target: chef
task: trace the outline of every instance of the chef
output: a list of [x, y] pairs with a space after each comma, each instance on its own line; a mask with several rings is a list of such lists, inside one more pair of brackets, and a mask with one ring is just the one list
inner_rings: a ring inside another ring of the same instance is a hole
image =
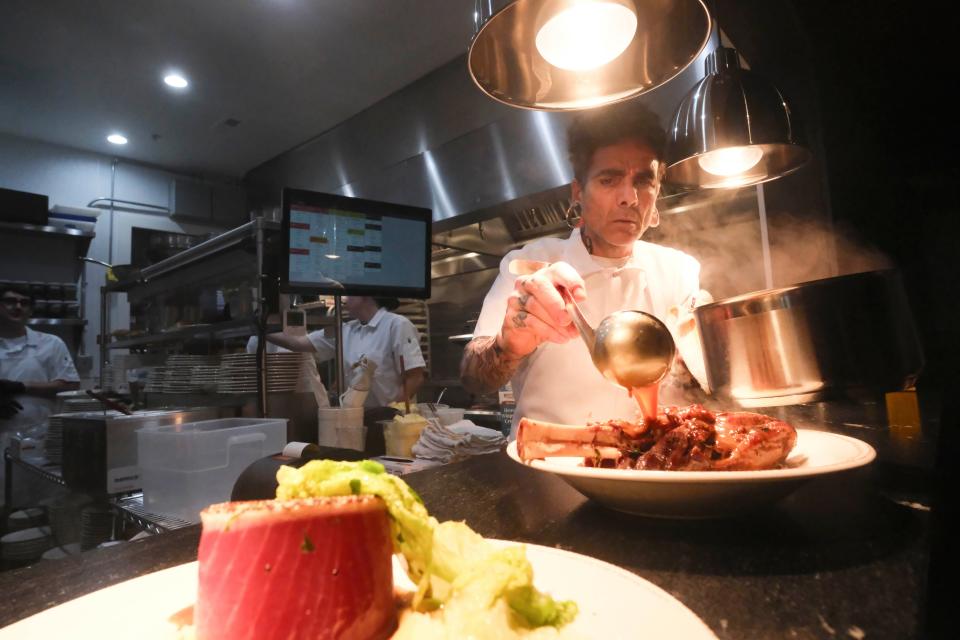
[[[486, 297], [471, 342], [466, 346], [460, 372], [464, 387], [473, 392], [492, 392], [511, 380], [517, 403], [512, 432], [521, 416], [569, 424], [584, 424], [591, 420], [636, 419], [638, 406], [625, 390], [604, 379], [596, 369], [567, 312], [557, 287], [564, 287], [580, 304], [587, 319], [594, 326], [614, 311], [634, 309], [649, 312], [668, 324], [686, 360], [702, 362], [698, 342], [688, 340], [692, 308], [700, 294], [699, 278], [700, 266], [696, 259], [680, 251], [639, 240], [646, 230], [659, 224], [657, 200], [663, 178], [666, 135], [656, 116], [635, 100], [580, 113], [568, 128], [568, 151], [574, 174], [571, 209], [580, 210], [580, 221], [567, 238], [542, 238], [504, 256], [499, 274]], [[509, 268], [511, 261], [520, 259], [552, 263], [530, 275], [513, 275]], [[662, 394], [664, 402], [681, 400]]]
[[[350, 368], [364, 357], [376, 364], [370, 389], [365, 401], [366, 407], [380, 407], [413, 398], [425, 379], [425, 361], [421, 351], [418, 331], [409, 319], [392, 312], [400, 303], [396, 298], [378, 298], [366, 296], [345, 296], [342, 301], [352, 319], [342, 326], [345, 379], [350, 380]], [[336, 353], [335, 343], [322, 329], [302, 336], [279, 333], [268, 334], [267, 341], [289, 351], [316, 353], [321, 360], [333, 359]], [[248, 345], [248, 350], [257, 348], [255, 338]]]
[[[13, 288], [1, 288], [0, 293], [0, 448], [6, 448], [10, 435], [44, 425], [54, 406], [54, 399], [59, 392], [78, 389], [79, 377], [66, 345], [59, 337], [35, 331], [26, 326], [31, 314], [33, 302], [27, 292]], [[0, 466], [0, 481], [4, 471]]]

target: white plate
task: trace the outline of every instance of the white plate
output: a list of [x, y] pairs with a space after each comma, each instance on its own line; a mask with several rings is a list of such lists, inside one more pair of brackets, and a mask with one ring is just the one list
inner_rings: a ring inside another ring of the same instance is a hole
[[[620, 640], [637, 637], [637, 629], [642, 627], [644, 639], [682, 638], [688, 640], [717, 640], [715, 636], [699, 618], [671, 595], [649, 582], [621, 568], [580, 554], [536, 545], [526, 545], [528, 557], [534, 568], [536, 586], [557, 598], [576, 600], [580, 613], [569, 627], [572, 635], [587, 639]], [[0, 640], [68, 637], [72, 640], [130, 640], [173, 640], [175, 628], [168, 620], [169, 616], [191, 605], [196, 599], [197, 563], [192, 562], [123, 582], [65, 603], [0, 629]], [[413, 588], [394, 557], [394, 575], [397, 586], [408, 589]]]
[[784, 497], [810, 479], [867, 465], [877, 456], [870, 444], [842, 435], [818, 430], [798, 429], [797, 443], [782, 469], [753, 471], [658, 471], [607, 469], [583, 467], [581, 457], [557, 457], [523, 463], [518, 457], [515, 440], [508, 445], [508, 455], [517, 462], [541, 471], [556, 474], [580, 492], [606, 506], [620, 511], [647, 516], [673, 518], [712, 518], [736, 515], [773, 502]]

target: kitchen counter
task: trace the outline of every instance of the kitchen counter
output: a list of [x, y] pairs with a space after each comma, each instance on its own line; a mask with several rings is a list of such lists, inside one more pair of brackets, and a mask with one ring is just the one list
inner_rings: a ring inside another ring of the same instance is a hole
[[[936, 422], [925, 421], [923, 435], [904, 449], [902, 435], [860, 418], [813, 406], [793, 409], [793, 417], [800, 423], [804, 414], [842, 432], [839, 420], [878, 449], [878, 461], [869, 467], [823, 479], [813, 480], [776, 505], [750, 515], [727, 520], [679, 521], [649, 519], [610, 511], [590, 501], [556, 477], [513, 463], [503, 452], [404, 476], [438, 520], [461, 519], [485, 536], [536, 543], [578, 552], [624, 567], [669, 592], [700, 617], [719, 638], [901, 638], [921, 637], [927, 604], [927, 569], [938, 524], [931, 509], [930, 485], [910, 478], [932, 478]], [[109, 584], [197, 558], [198, 526], [87, 554], [0, 574], [0, 585], [5, 601], [0, 618], [0, 626]], [[633, 620], [641, 631], [642, 620]]]

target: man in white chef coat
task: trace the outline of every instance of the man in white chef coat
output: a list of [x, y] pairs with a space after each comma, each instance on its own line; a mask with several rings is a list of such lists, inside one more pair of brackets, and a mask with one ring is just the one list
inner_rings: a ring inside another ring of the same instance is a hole
[[[54, 400], [57, 393], [79, 388], [79, 377], [67, 347], [59, 337], [33, 330], [26, 326], [31, 314], [33, 301], [27, 292], [13, 288], [0, 288], [0, 449], [6, 448], [10, 436], [44, 424], [54, 407]], [[0, 483], [3, 479], [3, 466], [0, 466]]]
[[[343, 324], [343, 351], [345, 380], [350, 380], [351, 367], [364, 357], [376, 364], [370, 389], [365, 401], [366, 407], [381, 407], [413, 397], [425, 379], [425, 362], [420, 347], [419, 333], [410, 320], [390, 311], [399, 305], [397, 298], [377, 298], [366, 296], [348, 296], [343, 299], [344, 306], [353, 319]], [[314, 353], [322, 360], [334, 359], [336, 352], [335, 341], [323, 329], [301, 336], [277, 333], [267, 335], [268, 342], [291, 351]]]
[[[494, 391], [510, 380], [516, 400], [513, 433], [521, 416], [575, 425], [594, 420], [636, 419], [638, 406], [625, 390], [602, 378], [566, 312], [558, 287], [564, 287], [579, 302], [588, 321], [595, 326], [613, 311], [634, 309], [651, 313], [670, 326], [684, 359], [702, 363], [698, 342], [689, 340], [690, 311], [700, 293], [698, 261], [684, 252], [639, 240], [646, 230], [660, 223], [656, 203], [664, 172], [666, 134], [655, 115], [635, 100], [579, 113], [568, 129], [568, 149], [573, 170], [572, 209], [580, 208], [581, 221], [567, 238], [542, 238], [504, 256], [499, 274], [486, 297], [471, 342], [466, 346], [460, 374], [466, 389], [476, 392]], [[532, 275], [511, 275], [509, 264], [515, 258], [553, 263]], [[666, 402], [681, 400], [662, 393]]]

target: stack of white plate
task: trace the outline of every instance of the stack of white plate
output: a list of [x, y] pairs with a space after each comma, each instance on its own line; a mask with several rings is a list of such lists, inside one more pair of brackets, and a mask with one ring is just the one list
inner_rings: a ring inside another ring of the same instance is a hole
[[[311, 373], [315, 368], [312, 354], [288, 353], [266, 354], [267, 378], [267, 390], [272, 393], [285, 392], [310, 392], [309, 380]], [[223, 356], [218, 385], [219, 393], [238, 394], [255, 393], [257, 389], [256, 354], [228, 354]]]
[[112, 538], [113, 530], [114, 512], [108, 505], [90, 505], [83, 508], [81, 512], [81, 521], [80, 544], [82, 549], [90, 549], [95, 547], [99, 544]]
[[47, 524], [47, 519], [45, 509], [34, 507], [12, 512], [7, 518], [7, 531], [12, 532]]
[[163, 387], [166, 377], [167, 367], [159, 366], [150, 369], [144, 391], [150, 393], [163, 393]]
[[44, 560], [55, 560], [64, 558], [81, 553], [80, 543], [71, 543], [65, 545], [53, 547], [42, 554], [41, 558]]
[[70, 413], [94, 411], [102, 410], [103, 406], [101, 402], [89, 397], [84, 398], [72, 398], [66, 399], [63, 403], [63, 411], [60, 413]]
[[100, 388], [103, 390], [111, 390], [120, 391], [128, 388], [127, 371], [125, 368], [115, 365], [108, 365], [104, 370], [100, 382]]
[[72, 492], [64, 495], [59, 495], [48, 500], [45, 503], [49, 525], [52, 529], [55, 539], [62, 544], [79, 542], [80, 536], [80, 516], [82, 508], [90, 503], [91, 499], [86, 495], [76, 492]]
[[0, 548], [2, 548], [2, 556], [5, 561], [16, 562], [29, 562], [40, 558], [43, 553], [53, 545], [53, 541], [50, 528], [45, 526], [32, 527], [4, 535], [0, 540]]
[[192, 383], [193, 368], [203, 366], [214, 366], [218, 365], [216, 356], [174, 355], [167, 359], [167, 370], [163, 385], [163, 393], [191, 393], [203, 390]]
[[108, 540], [110, 541], [103, 542], [97, 545], [98, 549], [110, 547], [125, 544], [128, 542], [125, 540]]
[[47, 459], [51, 464], [62, 464], [63, 436], [63, 418], [58, 415], [49, 416], [47, 431], [45, 437], [44, 445]]
[[217, 388], [220, 368], [218, 365], [200, 365], [192, 367], [191, 376], [191, 383], [195, 390], [209, 392], [216, 392]]

